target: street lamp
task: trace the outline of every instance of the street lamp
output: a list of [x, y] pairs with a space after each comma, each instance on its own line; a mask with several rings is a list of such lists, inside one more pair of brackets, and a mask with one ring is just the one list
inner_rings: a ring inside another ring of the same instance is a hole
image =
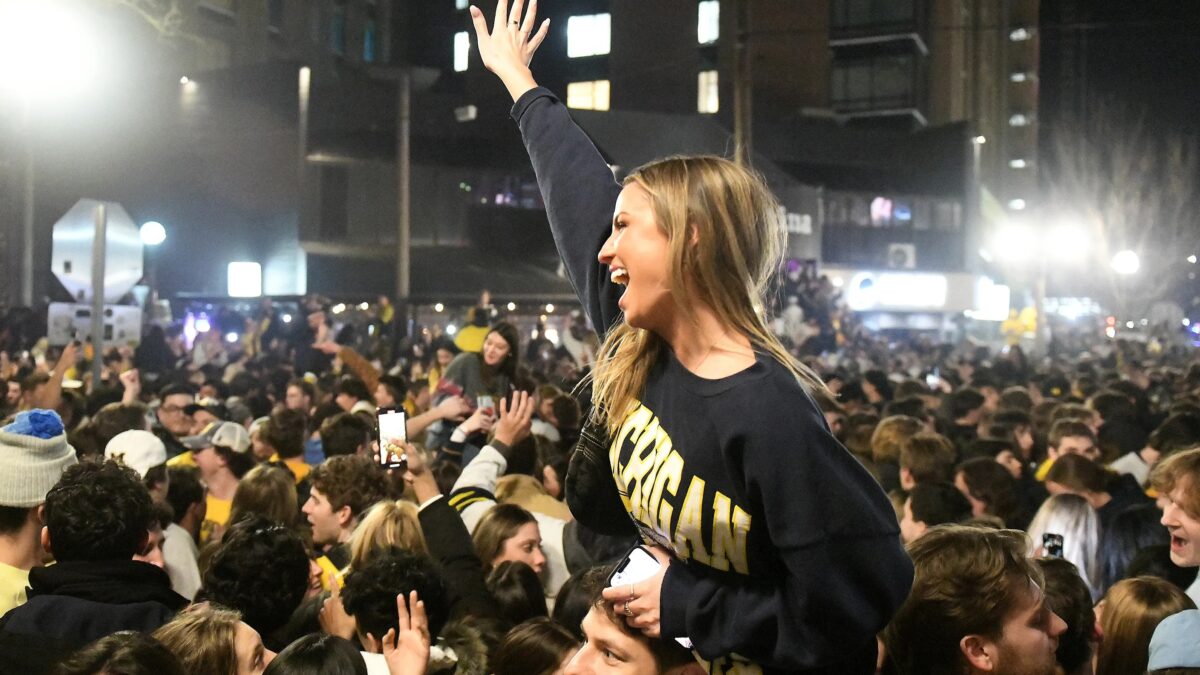
[[[164, 226], [158, 221], [147, 221], [140, 226], [139, 235], [144, 246], [147, 268], [146, 278], [152, 292], [157, 293], [156, 278], [156, 263], [153, 250], [166, 240], [166, 232]], [[156, 295], [153, 299], [157, 299]]]
[[1126, 249], [1115, 254], [1111, 260], [1112, 268], [1116, 273], [1125, 276], [1135, 275], [1140, 270], [1140, 259], [1136, 252]]
[[20, 291], [22, 305], [32, 305], [34, 293], [35, 158], [33, 125], [35, 101], [78, 95], [90, 87], [98, 87], [97, 76], [102, 72], [94, 17], [64, 3], [41, 0], [10, 0], [0, 3], [0, 96], [17, 100], [20, 112], [19, 134], [24, 137], [23, 160], [23, 215], [21, 233]]

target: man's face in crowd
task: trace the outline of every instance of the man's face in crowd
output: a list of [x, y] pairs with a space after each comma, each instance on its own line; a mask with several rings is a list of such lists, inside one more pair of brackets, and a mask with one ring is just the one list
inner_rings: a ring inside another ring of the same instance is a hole
[[285, 404], [288, 409], [301, 411], [307, 413], [311, 406], [311, 401], [303, 389], [297, 386], [289, 386], [286, 391], [286, 395]]
[[1167, 527], [1171, 537], [1170, 558], [1175, 564], [1182, 567], [1193, 567], [1200, 566], [1200, 518], [1188, 513], [1183, 507], [1186, 497], [1186, 490], [1192, 486], [1177, 484], [1171, 491], [1158, 499], [1163, 507], [1161, 524]]
[[225, 465], [224, 460], [213, 446], [209, 446], [200, 450], [193, 451], [193, 459], [202, 475], [211, 475]]
[[914, 516], [912, 510], [912, 500], [910, 498], [905, 500], [903, 517], [900, 524], [902, 542], [906, 544], [912, 543], [925, 534], [928, 528], [926, 524], [922, 521], [917, 521]]
[[659, 667], [647, 643], [647, 639], [627, 634], [612, 622], [602, 609], [592, 606], [580, 625], [586, 640], [564, 670], [567, 675], [659, 675]]
[[21, 396], [20, 383], [16, 381], [7, 381], [6, 402], [7, 406], [16, 406], [20, 401]]
[[218, 392], [215, 386], [211, 384], [204, 384], [199, 388], [199, 392], [198, 396], [201, 398], [205, 398], [218, 399]]
[[1055, 458], [1066, 454], [1076, 454], [1081, 455], [1093, 461], [1099, 461], [1100, 457], [1100, 452], [1091, 438], [1080, 436], [1068, 436], [1061, 439], [1057, 448], [1051, 448], [1052, 454]]
[[350, 395], [345, 393], [338, 393], [335, 397], [335, 402], [344, 412], [350, 412], [357, 400], [357, 399]]
[[387, 387], [382, 384], [378, 384], [374, 393], [374, 396], [377, 406], [382, 408], [386, 407], [388, 408], [396, 406], [398, 402], [391, 395]]
[[218, 417], [207, 410], [202, 409], [196, 411], [191, 417], [192, 422], [190, 434], [195, 435], [199, 434], [211, 423], [221, 421]]
[[185, 436], [192, 432], [192, 417], [184, 412], [184, 408], [193, 402], [192, 396], [185, 394], [173, 394], [163, 400], [158, 410], [158, 418], [163, 427], [176, 436]]
[[146, 562], [161, 568], [165, 567], [164, 557], [162, 547], [164, 539], [164, 533], [160, 525], [156, 522], [150, 530], [147, 545], [143, 553], [133, 556], [134, 560]]
[[969, 648], [966, 654], [978, 670], [1000, 674], [1023, 675], [1055, 675], [1057, 666], [1056, 652], [1060, 635], [1066, 630], [1065, 622], [1045, 606], [1041, 589], [1031, 579], [1022, 594], [1023, 598], [1004, 620], [999, 640], [979, 637], [985, 654], [981, 661], [975, 661]]
[[310, 492], [310, 496], [303, 506], [302, 510], [311, 526], [314, 543], [321, 546], [339, 543], [343, 533], [342, 520], [339, 516], [340, 511], [335, 512], [330, 502], [318, 489], [312, 488]]

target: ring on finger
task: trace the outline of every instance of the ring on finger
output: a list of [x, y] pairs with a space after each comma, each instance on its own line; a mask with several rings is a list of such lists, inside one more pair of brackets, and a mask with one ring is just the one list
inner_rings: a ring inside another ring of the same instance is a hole
[[635, 592], [635, 585], [630, 583], [629, 590], [629, 596], [630, 602], [637, 599]]
[[628, 617], [632, 617], [633, 615], [632, 611], [630, 607], [629, 602], [624, 602], [623, 613]]

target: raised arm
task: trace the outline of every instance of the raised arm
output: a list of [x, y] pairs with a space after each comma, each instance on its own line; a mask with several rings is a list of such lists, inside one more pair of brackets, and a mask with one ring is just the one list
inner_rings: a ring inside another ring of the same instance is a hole
[[610, 231], [615, 202], [620, 190], [606, 161], [584, 133], [571, 119], [565, 107], [552, 93], [536, 84], [529, 69], [530, 59], [548, 32], [548, 22], [544, 22], [536, 34], [532, 34], [536, 15], [536, 2], [532, 2], [522, 22], [521, 17], [522, 1], [515, 2], [510, 12], [505, 0], [500, 0], [493, 26], [489, 34], [482, 12], [472, 7], [472, 15], [483, 64], [499, 76], [515, 102], [511, 115], [518, 123], [537, 178], [556, 245], [571, 282], [595, 329], [602, 335], [620, 316], [617, 304], [621, 289], [610, 281], [608, 268], [599, 263], [597, 256]]

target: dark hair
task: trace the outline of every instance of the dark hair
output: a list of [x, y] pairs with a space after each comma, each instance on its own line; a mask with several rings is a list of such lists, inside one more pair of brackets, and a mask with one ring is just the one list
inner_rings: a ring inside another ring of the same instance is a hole
[[1016, 493], [1016, 483], [1009, 471], [991, 458], [974, 458], [960, 464], [956, 472], [961, 472], [972, 496], [986, 504], [986, 512], [1001, 519], [1009, 527], [1020, 526], [1019, 505]]
[[1107, 485], [1110, 474], [1103, 466], [1084, 456], [1072, 453], [1061, 455], [1055, 460], [1045, 478], [1045, 482], [1052, 482], [1060, 484], [1074, 491], [1084, 491], [1100, 493], [1107, 491]]
[[1165, 455], [1200, 446], [1200, 417], [1190, 413], [1177, 413], [1171, 415], [1165, 420], [1150, 434], [1147, 445]]
[[367, 675], [368, 671], [364, 658], [351, 642], [339, 637], [320, 633], [312, 633], [298, 639], [279, 652], [265, 670], [263, 675]]
[[976, 389], [967, 387], [957, 390], [952, 393], [946, 398], [947, 414], [951, 422], [959, 419], [982, 407], [985, 402], [984, 396]]
[[1129, 507], [1115, 515], [1105, 529], [1100, 543], [1101, 591], [1105, 591], [1111, 586], [1125, 577], [1131, 563], [1139, 551], [1155, 546], [1168, 546], [1170, 542], [1170, 535], [1164, 526], [1160, 524], [1161, 512], [1155, 504], [1144, 504]]
[[1024, 410], [1012, 409], [998, 409], [992, 416], [991, 422], [995, 425], [1003, 425], [1015, 429], [1021, 427], [1033, 428], [1033, 421], [1030, 413]]
[[551, 675], [556, 672], [567, 654], [579, 645], [579, 641], [573, 633], [545, 617], [529, 620], [515, 627], [507, 634], [499, 647], [491, 657], [490, 663], [492, 675]]
[[883, 411], [884, 417], [903, 416], [914, 418], [926, 422], [929, 417], [923, 400], [915, 395], [903, 398], [899, 398], [892, 400], [885, 405]]
[[1137, 577], [1155, 577], [1167, 580], [1182, 590], [1189, 588], [1195, 581], [1197, 577], [1197, 567], [1182, 567], [1175, 564], [1170, 555], [1170, 544], [1150, 546], [1143, 549], [1136, 554], [1126, 570], [1125, 579]]
[[1031, 577], [1039, 586], [1043, 583], [1041, 571], [1027, 556], [1026, 534], [1012, 530], [992, 530], [954, 525], [934, 528], [907, 547], [915, 565], [912, 591], [882, 633], [882, 639], [898, 672], [926, 675], [949, 675], [964, 671], [964, 659], [959, 644], [965, 635], [999, 635], [1006, 616], [1028, 590]]
[[893, 388], [891, 383], [888, 378], [887, 373], [881, 370], [869, 370], [864, 372], [862, 378], [864, 382], [871, 384], [885, 401], [891, 400], [893, 393]]
[[1007, 450], [1019, 456], [1019, 452], [1017, 446], [1011, 439], [995, 438], [977, 438], [967, 444], [963, 454], [965, 458], [983, 458], [994, 459], [1001, 453]]
[[167, 502], [172, 509], [174, 522], [179, 524], [189, 507], [204, 500], [205, 496], [205, 489], [200, 479], [199, 470], [194, 467], [168, 467], [169, 480], [167, 496]]
[[916, 484], [949, 480], [949, 474], [956, 458], [955, 448], [951, 442], [940, 434], [924, 432], [920, 432], [904, 440], [900, 446], [899, 463], [900, 468], [908, 470]]
[[1103, 420], [1108, 421], [1118, 418], [1128, 417], [1127, 411], [1133, 408], [1130, 398], [1124, 394], [1109, 389], [1100, 392], [1092, 396], [1089, 400], [1090, 407], [1098, 413]]
[[316, 401], [316, 396], [317, 394], [315, 386], [310, 382], [302, 378], [298, 377], [288, 381], [287, 388], [294, 387], [299, 388], [314, 404]]
[[304, 544], [294, 531], [256, 515], [252, 515], [230, 526], [203, 577], [203, 592], [206, 599], [241, 612], [244, 621], [262, 635], [265, 642], [269, 640], [268, 636], [287, 622], [302, 600], [308, 585], [309, 575], [309, 561]]
[[113, 437], [127, 430], [141, 430], [146, 428], [148, 409], [142, 403], [107, 403], [92, 418], [89, 424], [93, 431], [98, 446], [102, 452]]
[[519, 333], [515, 325], [506, 321], [499, 321], [491, 326], [489, 333], [494, 332], [506, 341], [509, 347], [509, 351], [505, 359], [497, 366], [497, 370], [508, 377], [510, 381], [516, 380], [516, 373], [519, 359], [520, 345]]
[[363, 380], [351, 375], [346, 375], [338, 380], [335, 390], [335, 395], [345, 394], [360, 400], [369, 401], [373, 401], [372, 395]]
[[997, 406], [997, 412], [1021, 412], [1027, 415], [1033, 407], [1033, 399], [1026, 388], [1018, 386], [1014, 386], [1006, 389], [1001, 393]]
[[170, 396], [181, 395], [194, 396], [195, 392], [190, 386], [185, 384], [173, 383], [165, 386], [157, 393], [160, 400], [164, 400]]
[[557, 423], [557, 427], [561, 429], [579, 429], [581, 412], [578, 401], [573, 397], [566, 395], [560, 395], [553, 400], [552, 405], [552, 411], [555, 417]]
[[282, 408], [271, 414], [260, 433], [263, 441], [276, 450], [280, 457], [284, 459], [298, 457], [303, 455], [307, 428], [306, 416], [303, 412], [286, 408]]
[[[384, 386], [385, 388], [398, 405], [403, 403], [406, 397], [408, 390], [407, 383], [400, 377], [386, 374], [379, 377], [378, 384]], [[427, 383], [422, 383], [427, 386]]]
[[931, 482], [927, 483], [919, 483], [909, 492], [910, 506], [915, 521], [924, 523], [929, 527], [945, 524], [962, 522], [972, 516], [972, 508], [970, 503], [955, 486], [947, 482]]
[[31, 510], [36, 510], [37, 507], [20, 507], [0, 505], [0, 535], [11, 535], [20, 531], [25, 525], [29, 518]]
[[462, 466], [456, 462], [447, 460], [436, 461], [431, 470], [440, 491], [443, 495], [449, 495], [462, 472]]
[[113, 462], [96, 462], [88, 461], [67, 468], [56, 485], [46, 494], [45, 519], [54, 555], [57, 561], [95, 561], [126, 560], [139, 552], [147, 536], [147, 525], [151, 519], [151, 499], [138, 474], [131, 469]]
[[581, 583], [590, 601], [589, 611], [598, 611], [610, 623], [624, 634], [644, 643], [649, 649], [654, 657], [659, 672], [665, 672], [676, 666], [695, 662], [690, 652], [682, 648], [672, 640], [663, 640], [648, 638], [629, 626], [623, 616], [618, 616], [612, 604], [603, 600], [602, 592], [607, 586], [608, 579], [614, 570], [614, 566], [591, 568], [583, 577]]
[[1059, 636], [1056, 657], [1064, 672], [1072, 673], [1093, 655], [1091, 641], [1096, 620], [1090, 591], [1074, 564], [1060, 558], [1040, 558], [1035, 561], [1042, 570], [1045, 579], [1044, 594], [1046, 607], [1066, 623], [1066, 631]]
[[536, 572], [524, 562], [514, 561], [505, 561], [493, 568], [486, 578], [486, 587], [496, 601], [501, 616], [511, 628], [529, 619], [548, 616], [544, 591]]
[[352, 455], [333, 457], [313, 468], [310, 477], [312, 488], [318, 490], [329, 502], [334, 512], [348, 505], [354, 518], [360, 516], [372, 505], [388, 495], [386, 478], [377, 464], [366, 457]]
[[589, 589], [585, 586], [584, 582], [588, 575], [598, 573], [594, 570], [603, 570], [603, 567], [581, 569], [570, 576], [560, 589], [556, 597], [551, 617], [559, 625], [570, 632], [580, 643], [584, 638], [581, 627], [581, 623], [591, 607], [591, 598]]
[[370, 439], [371, 427], [361, 417], [345, 412], [341, 412], [328, 418], [321, 424], [319, 432], [325, 457], [331, 457], [356, 454], [360, 447]]
[[136, 631], [121, 631], [102, 638], [76, 652], [68, 659], [60, 663], [50, 672], [54, 675], [94, 675], [101, 673], [108, 675], [185, 675], [184, 669], [177, 657], [153, 637]]
[[350, 572], [346, 577], [341, 596], [346, 612], [355, 618], [360, 632], [380, 639], [398, 624], [396, 596], [403, 594], [407, 597], [414, 589], [425, 605], [431, 635], [436, 639], [448, 618], [449, 608], [447, 593], [441, 575], [432, 559], [426, 555], [411, 553], [397, 547], [388, 547], [375, 553], [367, 564]]

